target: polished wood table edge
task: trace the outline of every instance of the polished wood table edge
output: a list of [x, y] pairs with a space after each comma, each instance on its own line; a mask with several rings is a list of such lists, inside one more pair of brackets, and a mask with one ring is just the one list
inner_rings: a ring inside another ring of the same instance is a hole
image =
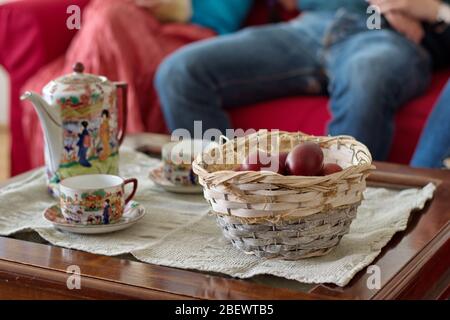
[[70, 290], [67, 285], [70, 274], [58, 270], [14, 262], [0, 259], [0, 299], [14, 299], [19, 297], [13, 293], [9, 296], [5, 296], [1, 289], [13, 286], [27, 288], [27, 291], [39, 291], [47, 293], [42, 296], [38, 294], [33, 298], [47, 298], [48, 294], [54, 293], [56, 298], [66, 297], [72, 299], [167, 299], [173, 300], [180, 299], [193, 299], [192, 297], [179, 295], [152, 289], [143, 288], [109, 280], [101, 279], [82, 275], [80, 282], [81, 284], [80, 289], [74, 289]]
[[[60, 291], [65, 282], [62, 278], [67, 277], [65, 269], [69, 263], [87, 262], [88, 272], [82, 274], [87, 280], [87, 289], [92, 290], [81, 296], [87, 298], [107, 297], [106, 292], [112, 292], [111, 282], [122, 286], [113, 291], [112, 297], [123, 298], [135, 298], [139, 297], [148, 299], [159, 298], [238, 299], [317, 299], [338, 298], [336, 299], [361, 298], [386, 299], [413, 298], [415, 294], [420, 297], [424, 294], [411, 285], [411, 281], [418, 283], [424, 272], [440, 266], [446, 268], [450, 267], [447, 255], [448, 249], [448, 222], [430, 241], [423, 243], [423, 247], [394, 275], [386, 281], [382, 289], [368, 296], [354, 296], [347, 289], [324, 285], [319, 285], [308, 294], [286, 289], [278, 289], [266, 286], [220, 276], [212, 276], [190, 271], [95, 255], [78, 251], [0, 237], [0, 282], [14, 274], [14, 265], [20, 272], [19, 277], [39, 280], [43, 283], [58, 283]], [[415, 169], [394, 164], [376, 163], [378, 168], [372, 176], [371, 183], [384, 183], [387, 177], [399, 186], [423, 186], [429, 182], [436, 183], [440, 192], [450, 190], [450, 172], [437, 170]], [[38, 260], [30, 261], [30, 251], [49, 255], [62, 257], [59, 265], [55, 266], [53, 260], [47, 261]], [[436, 288], [440, 293], [433, 293], [427, 288], [427, 298], [437, 298], [448, 297], [448, 283]], [[103, 273], [95, 270], [94, 266], [111, 263], [111, 261], [120, 261], [115, 271], [106, 269]], [[381, 261], [386, 254], [402, 242], [403, 235], [396, 235], [393, 248], [385, 248], [375, 262]], [[138, 271], [134, 277], [111, 277], [111, 271], [127, 273]], [[11, 244], [13, 240], [17, 250], [13, 250], [7, 258], [4, 250]], [[447, 281], [448, 275], [445, 271], [438, 274], [442, 281]], [[46, 271], [41, 278], [35, 278], [32, 273]], [[447, 216], [450, 212], [450, 204], [445, 203], [444, 209]], [[436, 263], [435, 253], [439, 253], [442, 264]], [[357, 275], [350, 285], [365, 278]], [[414, 226], [409, 226], [410, 231], [405, 231], [405, 236], [414, 231]], [[52, 278], [52, 272], [57, 272], [56, 278]], [[144, 277], [150, 277], [146, 283]], [[72, 292], [66, 293], [70, 298]], [[131, 269], [123, 268], [132, 265]], [[71, 256], [73, 259], [63, 259]], [[5, 275], [4, 270], [10, 270]]]
[[[5, 274], [11, 273], [20, 277], [31, 278], [35, 281], [46, 283], [58, 283], [60, 288], [67, 291], [66, 282], [69, 275], [66, 271], [69, 266], [76, 265], [80, 268], [82, 287], [91, 290], [103, 292], [116, 292], [118, 297], [149, 299], [183, 299], [187, 298], [202, 299], [307, 299], [330, 299], [325, 296], [307, 294], [286, 289], [277, 289], [242, 280], [202, 274], [197, 272], [131, 261], [126, 259], [108, 257], [75, 250], [27, 242], [8, 238], [0, 237], [0, 282], [5, 279]], [[52, 258], [49, 264], [45, 262], [50, 250]]]
[[433, 179], [450, 181], [450, 169], [439, 169], [419, 168], [415, 168], [405, 165], [387, 162], [382, 162], [374, 161], [373, 163], [379, 171], [385, 172], [398, 175], [410, 175], [426, 177]]
[[[434, 275], [443, 274], [437, 279], [440, 283], [444, 283], [442, 287], [432, 288], [422, 297], [429, 299], [448, 299], [450, 284], [450, 276], [449, 272], [450, 262], [450, 257], [448, 253], [450, 252], [450, 222], [448, 222], [436, 236], [418, 253], [382, 288], [374, 295], [373, 299], [380, 300], [410, 298], [421, 298], [418, 296], [414, 296], [414, 287], [419, 285], [422, 282], [429, 282]], [[424, 274], [429, 274], [428, 279], [420, 275]]]

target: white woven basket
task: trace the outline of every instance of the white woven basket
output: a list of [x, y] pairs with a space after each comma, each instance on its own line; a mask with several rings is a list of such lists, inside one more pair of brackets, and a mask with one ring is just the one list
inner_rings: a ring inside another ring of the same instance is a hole
[[[363, 197], [363, 192], [366, 187], [366, 177], [373, 168], [371, 155], [367, 147], [349, 136], [327, 137], [316, 137], [298, 133], [260, 131], [254, 134], [232, 140], [199, 156], [193, 163], [193, 170], [199, 177], [199, 183], [204, 187], [204, 196], [211, 206], [225, 237], [231, 241], [233, 245], [247, 253], [263, 257], [281, 257], [287, 259], [296, 259], [324, 255], [334, 248], [339, 242], [342, 236], [348, 232], [350, 224]], [[345, 170], [331, 175], [315, 177], [295, 176], [285, 176], [267, 171], [234, 171], [248, 154], [257, 148], [273, 153], [277, 145], [280, 152], [290, 151], [295, 145], [306, 141], [313, 141], [320, 145], [324, 153], [325, 162], [338, 163]]]

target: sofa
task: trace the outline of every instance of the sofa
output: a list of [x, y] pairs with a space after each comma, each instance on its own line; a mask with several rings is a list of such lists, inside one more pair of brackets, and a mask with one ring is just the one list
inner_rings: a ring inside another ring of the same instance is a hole
[[[23, 86], [27, 79], [45, 65], [64, 54], [77, 30], [70, 30], [64, 27], [67, 16], [66, 10], [68, 6], [76, 4], [82, 9], [88, 4], [89, 0], [21, 0], [0, 4], [0, 64], [8, 72], [10, 79], [10, 119], [9, 123], [11, 131], [11, 176], [31, 169], [30, 160], [32, 156], [24, 146], [29, 142], [24, 141], [21, 105], [19, 98]], [[330, 118], [327, 97], [309, 97], [301, 96], [274, 100], [230, 110], [230, 114], [234, 127], [259, 129], [263, 128], [293, 131], [299, 130], [309, 134], [320, 135], [324, 134], [326, 125]], [[407, 164], [410, 160], [427, 118], [440, 92], [450, 76], [450, 69], [435, 73], [431, 86], [426, 94], [404, 106], [396, 117], [396, 130], [389, 161]], [[251, 14], [247, 23], [252, 25], [266, 23], [271, 16], [265, 1], [258, 1], [256, 7]], [[293, 16], [280, 12], [281, 18], [287, 19]]]

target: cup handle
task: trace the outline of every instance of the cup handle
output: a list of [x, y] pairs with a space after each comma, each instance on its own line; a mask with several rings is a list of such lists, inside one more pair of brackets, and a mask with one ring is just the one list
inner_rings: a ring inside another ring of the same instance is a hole
[[118, 140], [119, 146], [121, 145], [125, 136], [126, 131], [128, 114], [127, 101], [127, 97], [128, 87], [127, 83], [121, 82], [116, 82], [113, 84], [117, 87], [118, 91], [122, 91], [121, 97], [121, 101], [119, 109], [119, 115], [121, 115], [121, 120], [119, 119], [120, 122], [118, 136]]
[[124, 180], [124, 189], [126, 185], [130, 183], [133, 183], [133, 189], [130, 195], [126, 198], [125, 203], [125, 205], [129, 203], [129, 202], [134, 196], [137, 190], [138, 184], [138, 180], [136, 178], [132, 178]]

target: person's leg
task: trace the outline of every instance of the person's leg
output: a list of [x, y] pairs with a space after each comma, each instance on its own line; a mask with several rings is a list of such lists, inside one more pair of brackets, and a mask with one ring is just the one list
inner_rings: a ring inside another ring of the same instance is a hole
[[[166, 59], [158, 69], [155, 84], [158, 91], [167, 123], [171, 131], [180, 128], [188, 129], [192, 134], [195, 120], [201, 120], [203, 130], [214, 128], [224, 131], [231, 126], [225, 108], [239, 106], [284, 96], [309, 93], [318, 94], [324, 91], [325, 77], [319, 63], [318, 54], [321, 44], [321, 38], [327, 25], [327, 19], [308, 14], [294, 22], [246, 29], [235, 34], [193, 44], [178, 51]], [[325, 15], [331, 20], [332, 15]]]
[[345, 134], [350, 135], [368, 146], [375, 160], [385, 160], [389, 153], [394, 128], [393, 117], [397, 109], [408, 101], [424, 92], [428, 85], [431, 73], [430, 58], [426, 51], [398, 34], [390, 30], [378, 30], [358, 33], [335, 45], [330, 49], [328, 70], [330, 78], [329, 90], [331, 98], [330, 104], [333, 118], [328, 127], [329, 133], [333, 135]]
[[444, 91], [428, 120], [412, 160], [411, 165], [414, 167], [421, 167], [442, 168], [444, 159], [450, 158], [450, 80], [444, 90]]

